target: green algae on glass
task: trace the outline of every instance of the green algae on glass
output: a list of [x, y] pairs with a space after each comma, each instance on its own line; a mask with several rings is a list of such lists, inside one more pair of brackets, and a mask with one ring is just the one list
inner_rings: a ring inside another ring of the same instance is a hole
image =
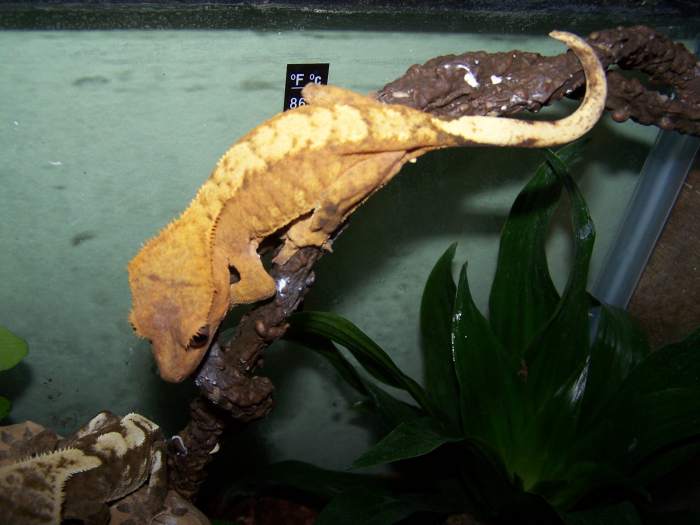
[[[434, 266], [423, 293], [421, 316], [425, 370], [425, 389], [402, 372], [388, 354], [349, 321], [326, 312], [302, 312], [293, 316], [289, 337], [321, 353], [365, 400], [363, 405], [377, 412], [391, 430], [353, 463], [354, 469], [396, 462], [401, 482], [390, 487], [352, 488], [333, 496], [316, 523], [321, 524], [363, 522], [369, 514], [376, 516], [372, 523], [388, 525], [410, 516], [426, 524], [428, 517], [467, 512], [488, 523], [590, 524], [597, 523], [632, 524], [664, 518], [656, 513], [651, 519], [635, 503], [649, 498], [648, 485], [698, 453], [700, 439], [700, 329], [685, 340], [652, 353], [641, 330], [625, 311], [600, 303], [585, 292], [595, 233], [586, 205], [566, 166], [580, 147], [575, 143], [555, 154], [547, 151], [547, 160], [516, 199], [503, 230], [496, 273], [491, 291], [488, 320], [476, 307], [470, 293], [465, 263], [456, 285], [451, 274], [455, 247], [451, 245]], [[562, 191], [569, 197], [574, 253], [567, 284], [560, 296], [551, 280], [543, 246]], [[403, 402], [379, 387], [375, 381], [406, 392], [413, 401]], [[402, 501], [412, 502], [408, 512], [371, 514], [374, 507], [399, 508]], [[348, 349], [368, 377], [339, 352], [334, 342]], [[615, 496], [596, 503], [595, 492], [607, 491]], [[297, 487], [292, 476], [285, 482]]]

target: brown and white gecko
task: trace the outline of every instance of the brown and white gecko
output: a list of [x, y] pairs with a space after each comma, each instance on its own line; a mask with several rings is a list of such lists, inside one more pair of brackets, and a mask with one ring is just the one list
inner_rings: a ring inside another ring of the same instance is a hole
[[606, 76], [593, 50], [580, 37], [564, 32], [551, 32], [550, 36], [567, 44], [579, 58], [586, 76], [586, 94], [578, 110], [564, 119], [551, 122], [519, 120], [484, 116], [469, 116], [447, 121], [404, 106], [382, 104], [368, 97], [336, 87], [309, 84], [302, 91], [308, 105], [277, 115], [245, 135], [222, 156], [211, 174], [183, 214], [144, 245], [128, 266], [133, 305], [130, 320], [138, 335], [150, 339], [162, 379], [178, 383], [194, 371], [202, 359], [226, 313], [235, 305], [263, 300], [275, 294], [277, 285], [262, 265], [257, 249], [263, 240], [277, 234], [283, 244], [273, 262], [283, 264], [302, 246], [328, 246], [329, 237], [362, 202], [393, 178], [404, 164], [431, 150], [456, 146], [486, 145], [526, 147], [547, 147], [567, 143], [580, 137], [596, 124], [604, 108], [606, 96]]
[[[167, 491], [167, 480], [165, 464], [165, 443], [159, 426], [141, 415], [132, 413], [120, 418], [108, 412], [101, 412], [68, 439], [63, 439], [33, 423], [14, 425], [25, 429], [16, 446], [28, 445], [30, 454], [17, 457], [13, 448], [7, 446], [7, 439], [13, 435], [14, 427], [0, 427], [0, 435], [5, 449], [0, 457], [0, 524], [51, 525], [70, 519], [88, 525], [105, 524], [110, 521], [110, 504], [132, 494], [140, 488], [144, 490], [140, 496], [141, 510], [151, 517], [162, 510]], [[31, 437], [30, 429], [36, 429], [36, 442]]]

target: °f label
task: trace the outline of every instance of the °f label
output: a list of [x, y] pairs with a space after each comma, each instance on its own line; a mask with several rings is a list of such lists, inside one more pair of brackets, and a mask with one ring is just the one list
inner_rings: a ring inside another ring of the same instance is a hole
[[304, 86], [309, 83], [323, 84], [327, 84], [328, 80], [329, 64], [287, 64], [283, 112], [305, 104], [301, 91]]

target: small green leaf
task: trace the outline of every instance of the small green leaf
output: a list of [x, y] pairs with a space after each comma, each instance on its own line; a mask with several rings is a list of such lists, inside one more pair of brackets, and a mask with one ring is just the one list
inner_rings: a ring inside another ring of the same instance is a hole
[[475, 306], [470, 293], [467, 276], [467, 268], [466, 263], [461, 269], [455, 302], [452, 328], [453, 338], [452, 349], [460, 391], [460, 406], [462, 413], [463, 431], [466, 436], [483, 440], [506, 457], [511, 449], [513, 437], [511, 423], [511, 416], [517, 408], [515, 386], [517, 378], [518, 366], [516, 358], [507, 354], [493, 333], [488, 322]]
[[7, 370], [17, 365], [28, 353], [28, 346], [26, 341], [13, 334], [6, 328], [0, 325], [0, 371]]
[[361, 488], [338, 495], [325, 507], [316, 520], [315, 525], [392, 525], [412, 515], [421, 510], [421, 506], [418, 499], [398, 498], [385, 491], [371, 490]]
[[455, 429], [460, 428], [460, 416], [459, 405], [456, 401], [459, 397], [459, 389], [454, 367], [454, 359], [451, 346], [451, 320], [456, 288], [452, 276], [452, 264], [457, 244], [451, 245], [439, 259], [432, 270], [426, 283], [422, 298], [420, 312], [420, 324], [424, 361], [426, 390], [436, 406], [440, 407]]
[[390, 433], [356, 460], [353, 464], [353, 468], [363, 468], [421, 456], [429, 453], [446, 443], [461, 441], [462, 437], [446, 435], [436, 428], [432, 420], [427, 417], [409, 422], [401, 423]]
[[0, 420], [4, 419], [9, 413], [11, 409], [11, 402], [6, 398], [2, 396], [0, 396]]
[[431, 403], [422, 387], [399, 369], [387, 353], [351, 322], [337, 315], [326, 312], [316, 312], [307, 311], [294, 314], [290, 319], [290, 330], [309, 333], [327, 338], [347, 348], [368, 373], [378, 380], [390, 386], [407, 391], [424, 410], [435, 413]]

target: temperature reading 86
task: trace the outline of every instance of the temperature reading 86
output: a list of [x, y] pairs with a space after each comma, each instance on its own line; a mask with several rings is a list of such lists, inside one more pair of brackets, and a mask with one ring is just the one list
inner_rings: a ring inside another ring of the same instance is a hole
[[291, 109], [296, 108], [296, 107], [305, 105], [306, 103], [303, 97], [292, 97], [289, 102], [289, 109]]
[[285, 78], [285, 90], [283, 110], [294, 109], [307, 104], [302, 94], [303, 87], [309, 84], [326, 84], [328, 78], [329, 64], [325, 63], [321, 64], [287, 64], [287, 68]]

